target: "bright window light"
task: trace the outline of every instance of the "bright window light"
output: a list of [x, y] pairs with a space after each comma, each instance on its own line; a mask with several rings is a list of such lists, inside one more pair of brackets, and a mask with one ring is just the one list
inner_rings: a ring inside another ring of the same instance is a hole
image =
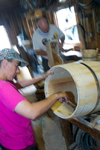
[[68, 8], [62, 9], [56, 12], [58, 23], [59, 27], [63, 32], [65, 35], [65, 43], [79, 43], [79, 39], [77, 27], [76, 18], [75, 13], [73, 5], [70, 9]]
[[11, 46], [8, 36], [4, 27], [5, 26], [0, 26], [0, 50], [4, 49], [5, 48], [11, 48]]

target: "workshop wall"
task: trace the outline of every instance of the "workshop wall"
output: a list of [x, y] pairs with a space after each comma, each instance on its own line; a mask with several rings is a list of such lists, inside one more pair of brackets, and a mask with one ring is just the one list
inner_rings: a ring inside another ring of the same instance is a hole
[[38, 7], [33, 9], [29, 7], [28, 6], [28, 10], [23, 10], [22, 6], [15, 9], [16, 8], [12, 8], [9, 10], [4, 11], [0, 12], [0, 24], [2, 24], [4, 25], [6, 29], [12, 45], [18, 45], [17, 36], [20, 34], [24, 35], [23, 36], [23, 40], [27, 40], [25, 39], [31, 40], [34, 32], [37, 28], [36, 22], [36, 18], [38, 18], [41, 13], [47, 17], [49, 22], [52, 23], [56, 24], [58, 26], [57, 18], [56, 15], [56, 11], [65, 8], [69, 8], [74, 5], [76, 14], [77, 26], [78, 28], [80, 41], [81, 41], [79, 45], [81, 49], [99, 48], [100, 50], [100, 43], [99, 45], [100, 37], [100, 21], [99, 11], [100, 3], [97, 2], [97, 0], [91, 1], [93, 0], [88, 0], [86, 1], [84, 0], [81, 2], [77, 0], [67, 0], [64, 2], [60, 2], [57, 0], [55, 0], [51, 2], [53, 3], [48, 4], [50, 3], [43, 5], [46, 7], [42, 8], [42, 1], [38, 1], [40, 8]]
[[100, 2], [97, 2], [97, 0], [91, 1], [93, 0], [86, 0], [88, 1], [83, 0], [83, 2], [81, 3], [78, 2], [77, 6], [78, 10], [77, 8], [79, 19], [79, 23], [82, 27], [85, 42], [86, 48], [100, 48], [100, 43], [99, 45], [100, 39], [100, 14], [99, 16], [100, 12], [99, 10], [100, 6]]
[[[3, 25], [5, 28], [9, 38], [10, 42], [13, 47], [15, 44], [21, 54], [22, 57], [27, 61], [28, 61], [27, 56], [22, 46], [21, 48], [18, 43], [17, 36], [21, 33], [22, 27], [22, 21], [23, 23], [22, 14], [20, 13], [18, 13], [14, 10], [16, 9], [11, 8], [13, 9], [8, 9], [0, 11], [0, 25]], [[30, 71], [31, 75], [33, 75], [31, 71], [30, 66], [28, 66], [28, 67]]]
[[[80, 47], [84, 48], [82, 49], [91, 48], [100, 48], [99, 42], [100, 40], [100, 34], [99, 23], [100, 25], [99, 18], [99, 10], [100, 4], [95, 1], [89, 0], [86, 1], [84, 0], [80, 3], [79, 1], [75, 0], [65, 0], [67, 1], [60, 3], [62, 2], [55, 1], [49, 6], [47, 10], [45, 8], [45, 11], [42, 11], [42, 15], [46, 15], [50, 23], [55, 23], [58, 27], [58, 24], [56, 16], [56, 11], [61, 9], [66, 8], [73, 6], [75, 7], [76, 16], [77, 24], [79, 32], [80, 42], [81, 40]], [[29, 38], [32, 39], [33, 32], [35, 31], [37, 27], [36, 23], [35, 19], [36, 21], [35, 11], [30, 9], [28, 13], [26, 15], [23, 22], [25, 29], [26, 32]]]

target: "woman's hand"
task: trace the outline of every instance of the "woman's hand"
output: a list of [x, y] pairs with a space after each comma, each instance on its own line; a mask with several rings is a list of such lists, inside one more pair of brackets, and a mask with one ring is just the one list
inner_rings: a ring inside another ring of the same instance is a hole
[[55, 73], [48, 71], [43, 75], [43, 79], [46, 79], [49, 75], [53, 75]]
[[67, 104], [68, 102], [69, 97], [68, 94], [65, 92], [60, 92], [58, 93], [57, 93], [59, 97], [59, 99], [58, 97], [59, 101], [63, 102], [64, 100]]

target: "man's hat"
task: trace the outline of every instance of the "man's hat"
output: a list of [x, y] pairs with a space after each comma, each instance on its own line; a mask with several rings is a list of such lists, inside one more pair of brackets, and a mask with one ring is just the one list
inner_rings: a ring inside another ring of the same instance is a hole
[[17, 60], [22, 63], [19, 65], [22, 67], [29, 65], [28, 64], [28, 62], [27, 62], [21, 58], [19, 53], [17, 52], [12, 48], [10, 49], [6, 48], [2, 50], [0, 50], [0, 60], [7, 59], [7, 60], [12, 59]]

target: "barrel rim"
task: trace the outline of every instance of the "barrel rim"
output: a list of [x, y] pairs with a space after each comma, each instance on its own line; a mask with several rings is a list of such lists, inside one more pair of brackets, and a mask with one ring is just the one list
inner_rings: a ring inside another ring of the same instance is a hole
[[91, 66], [88, 66], [85, 62], [81, 62], [81, 64], [82, 64], [88, 68], [93, 74], [96, 80], [96, 82], [98, 93], [97, 101], [94, 108], [93, 109], [89, 114], [93, 113], [94, 111], [95, 113], [95, 110], [98, 104], [99, 104], [100, 96], [100, 87], [97, 75], [96, 74], [93, 70], [93, 69], [89, 67]]

